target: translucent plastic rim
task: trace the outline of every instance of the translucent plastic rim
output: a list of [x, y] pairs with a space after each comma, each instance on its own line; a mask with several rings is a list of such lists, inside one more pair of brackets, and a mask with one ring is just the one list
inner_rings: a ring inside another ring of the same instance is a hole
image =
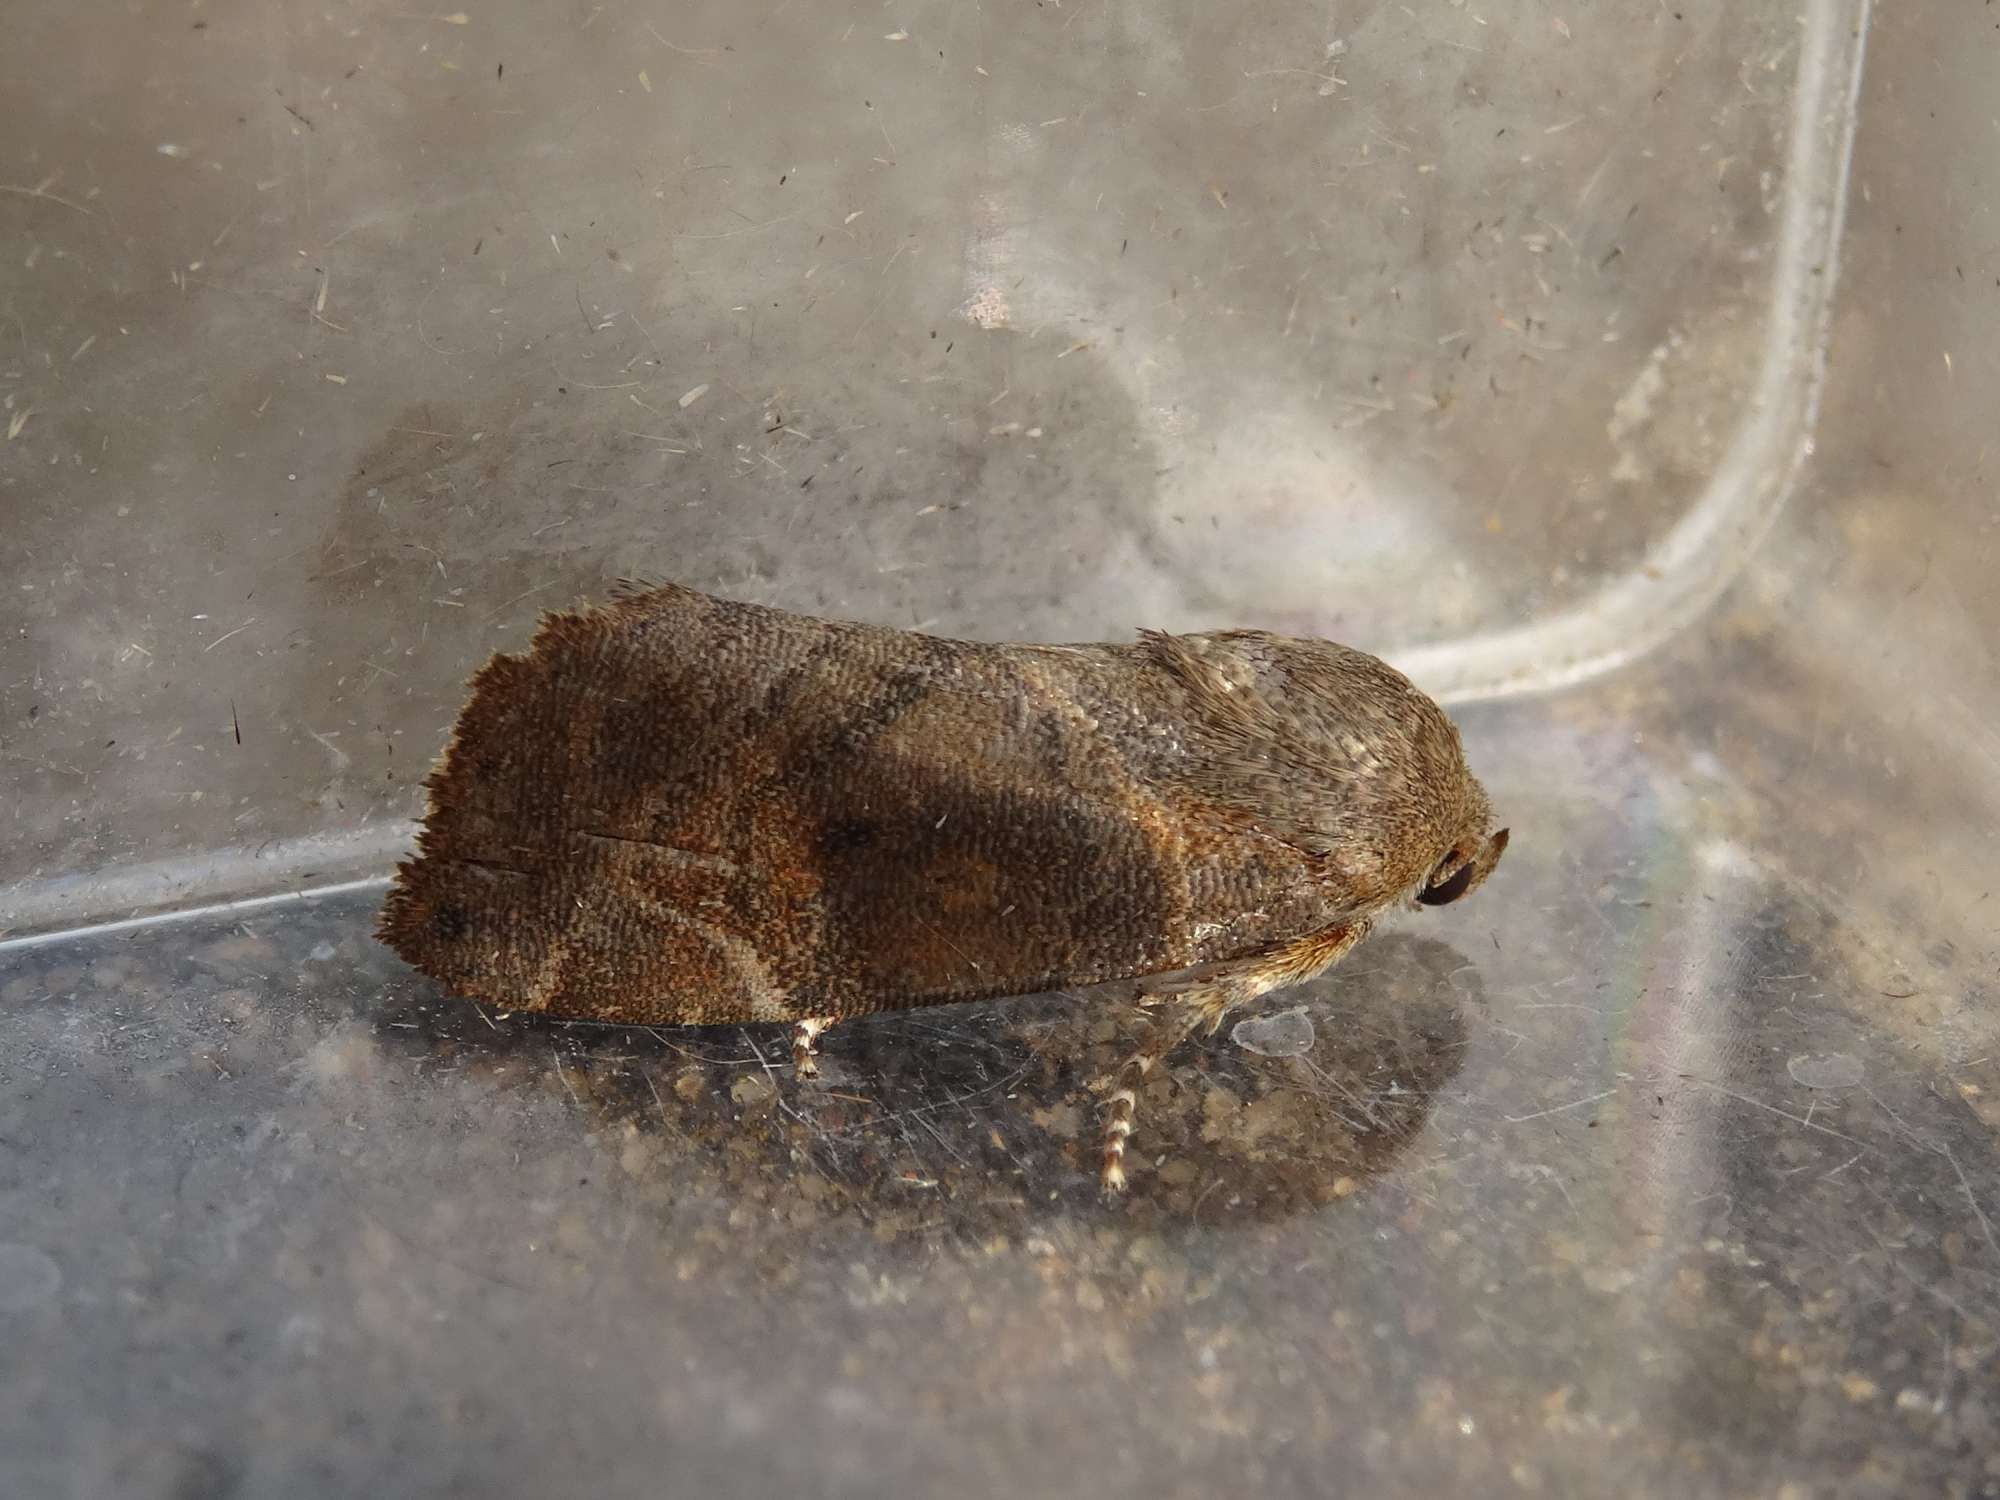
[[[1446, 704], [1488, 701], [1571, 687], [1621, 668], [1693, 625], [1736, 578], [1777, 519], [1809, 454], [1824, 381], [1826, 334], [1834, 296], [1872, 0], [1808, 0], [1799, 18], [1800, 44], [1776, 254], [1758, 374], [1743, 419], [1697, 501], [1634, 567], [1573, 606], [1519, 627], [1430, 644], [1392, 655], [1395, 664]], [[164, 921], [268, 910], [285, 904], [384, 888], [389, 866], [412, 844], [415, 824], [398, 818], [361, 824], [350, 830], [197, 853], [0, 889], [0, 957], [36, 946], [143, 927]]]

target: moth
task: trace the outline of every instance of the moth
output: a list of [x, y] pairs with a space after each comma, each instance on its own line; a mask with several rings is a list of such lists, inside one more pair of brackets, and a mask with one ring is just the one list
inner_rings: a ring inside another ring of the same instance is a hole
[[1387, 908], [1454, 903], [1484, 882], [1507, 846], [1450, 720], [1431, 699], [1379, 658], [1330, 642], [1242, 629], [1180, 636], [1146, 631], [1126, 644], [984, 644], [805, 616], [670, 587], [629, 587], [602, 605], [546, 615], [525, 654], [496, 654], [478, 673], [429, 787], [417, 856], [399, 865], [378, 935], [412, 965], [459, 993], [522, 1012], [631, 1024], [790, 1023], [796, 1074], [813, 1076], [816, 1039], [832, 1023], [884, 1011], [1126, 981], [1145, 1040], [1105, 1081], [1101, 1185], [1120, 1192], [1142, 1084], [1178, 1044], [1260, 994], [1322, 973], [1358, 943]]

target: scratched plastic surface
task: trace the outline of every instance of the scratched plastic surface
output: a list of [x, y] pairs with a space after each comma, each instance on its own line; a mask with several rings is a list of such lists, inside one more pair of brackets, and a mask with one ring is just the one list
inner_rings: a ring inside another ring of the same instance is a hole
[[[228, 3], [105, 14], [30, 0], [0, 50], [0, 748], [0, 1494], [29, 1496], [648, 1495], [2000, 1494], [2000, 1020], [2000, 745], [1991, 423], [2000, 395], [1990, 14], [1973, 7], [1406, 4], [1348, 8], [481, 3], [462, 11]], [[1108, 1206], [1092, 1190], [1090, 1078], [1121, 1053], [1119, 1016], [1053, 996], [858, 1023], [828, 1036], [823, 1087], [795, 1087], [769, 1033], [563, 1028], [454, 1003], [370, 941], [373, 909], [469, 670], [622, 573], [955, 634], [1056, 639], [1237, 622], [1324, 633], [1389, 653], [1453, 702], [1515, 841], [1472, 902], [1399, 920], [1337, 971], [1184, 1055], [1144, 1119], [1133, 1196]]]

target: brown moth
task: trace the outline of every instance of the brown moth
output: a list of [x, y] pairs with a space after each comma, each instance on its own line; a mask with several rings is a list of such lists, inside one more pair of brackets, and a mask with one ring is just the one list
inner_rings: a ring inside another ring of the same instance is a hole
[[1120, 1190], [1140, 1084], [1178, 1042], [1254, 996], [1325, 971], [1394, 903], [1451, 903], [1479, 886], [1507, 847], [1452, 724], [1430, 698], [1376, 657], [1329, 642], [1241, 630], [1178, 636], [1145, 632], [1133, 644], [991, 645], [796, 615], [669, 586], [629, 592], [602, 606], [545, 616], [525, 655], [495, 655], [478, 674], [430, 788], [418, 857], [400, 865], [378, 932], [408, 962], [460, 993], [524, 1012], [629, 1024], [791, 1023], [797, 1073], [811, 1076], [815, 1039], [830, 1023], [875, 1012], [1135, 979], [1149, 1039], [1107, 1084], [1102, 1183]]

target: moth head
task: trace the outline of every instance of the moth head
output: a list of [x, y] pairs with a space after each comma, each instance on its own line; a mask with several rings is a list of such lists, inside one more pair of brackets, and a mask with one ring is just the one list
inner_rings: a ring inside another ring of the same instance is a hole
[[1482, 832], [1466, 835], [1445, 852], [1415, 894], [1414, 900], [1418, 905], [1439, 906], [1455, 902], [1476, 889], [1492, 871], [1507, 847], [1509, 831], [1503, 828], [1488, 834]]

